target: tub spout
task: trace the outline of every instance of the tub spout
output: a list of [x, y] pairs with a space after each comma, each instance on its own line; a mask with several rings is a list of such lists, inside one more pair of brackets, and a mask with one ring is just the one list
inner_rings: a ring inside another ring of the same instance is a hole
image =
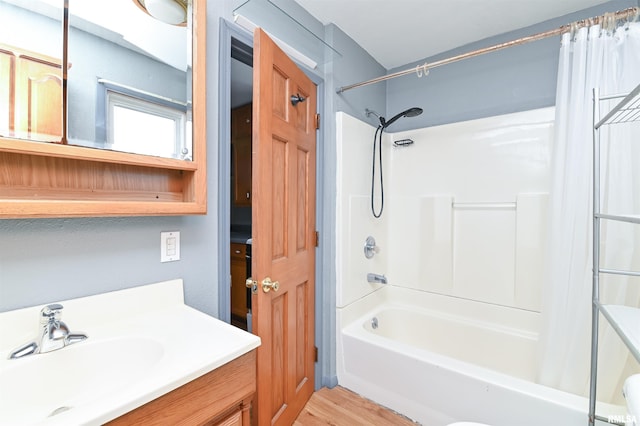
[[387, 280], [386, 276], [382, 274], [368, 273], [367, 276], [367, 282], [372, 283], [387, 284]]

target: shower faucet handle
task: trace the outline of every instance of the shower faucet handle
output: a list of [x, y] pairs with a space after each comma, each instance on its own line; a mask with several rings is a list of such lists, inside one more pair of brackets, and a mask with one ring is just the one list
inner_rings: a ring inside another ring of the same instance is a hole
[[376, 244], [375, 238], [371, 236], [368, 236], [365, 242], [364, 249], [365, 258], [370, 259], [376, 254], [379, 253], [380, 249], [379, 248]]

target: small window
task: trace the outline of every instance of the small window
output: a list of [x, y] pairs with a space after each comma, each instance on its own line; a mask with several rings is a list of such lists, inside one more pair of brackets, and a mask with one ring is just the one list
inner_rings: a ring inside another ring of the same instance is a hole
[[182, 109], [166, 106], [133, 96], [123, 94], [110, 90], [106, 90], [107, 118], [107, 146], [113, 150], [165, 157], [190, 159], [191, 148], [190, 144], [189, 125], [186, 112]]

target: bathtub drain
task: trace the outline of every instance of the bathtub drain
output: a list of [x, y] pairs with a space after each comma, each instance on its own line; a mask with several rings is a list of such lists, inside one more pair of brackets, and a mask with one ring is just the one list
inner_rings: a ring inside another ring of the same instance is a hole
[[377, 317], [373, 317], [371, 321], [371, 325], [372, 329], [377, 329], [378, 327], [378, 321]]

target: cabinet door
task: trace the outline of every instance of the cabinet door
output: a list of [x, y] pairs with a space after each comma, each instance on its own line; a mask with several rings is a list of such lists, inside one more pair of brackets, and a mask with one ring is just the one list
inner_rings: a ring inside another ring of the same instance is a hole
[[252, 195], [251, 183], [252, 153], [252, 103], [244, 106], [233, 109], [231, 116], [231, 139], [234, 183], [233, 192], [233, 203], [238, 206], [250, 206]]
[[247, 313], [247, 302], [246, 287], [245, 283], [246, 279], [246, 247], [244, 244], [236, 243], [231, 243], [230, 269], [231, 271], [231, 311], [233, 315], [243, 318], [245, 318]]
[[232, 125], [231, 130], [232, 134], [232, 138], [250, 138], [252, 135], [252, 104], [248, 104], [237, 108], [232, 109]]
[[241, 426], [243, 425], [243, 421], [242, 410], [238, 410], [232, 414], [228, 417], [221, 421], [214, 424], [216, 425], [213, 426]]
[[28, 55], [21, 55], [16, 62], [15, 97], [15, 136], [23, 138], [46, 141], [60, 141], [62, 137], [62, 88], [61, 65], [53, 61]]
[[156, 425], [160, 426], [171, 425], [194, 426], [221, 426], [250, 425], [250, 410], [256, 387], [255, 379], [256, 372], [255, 349], [184, 385], [149, 402], [107, 423], [106, 426], [149, 426]]
[[234, 177], [235, 179], [233, 191], [233, 201], [235, 205], [242, 206], [251, 206], [251, 175], [251, 138], [241, 138], [233, 141], [232, 143], [234, 166]]

